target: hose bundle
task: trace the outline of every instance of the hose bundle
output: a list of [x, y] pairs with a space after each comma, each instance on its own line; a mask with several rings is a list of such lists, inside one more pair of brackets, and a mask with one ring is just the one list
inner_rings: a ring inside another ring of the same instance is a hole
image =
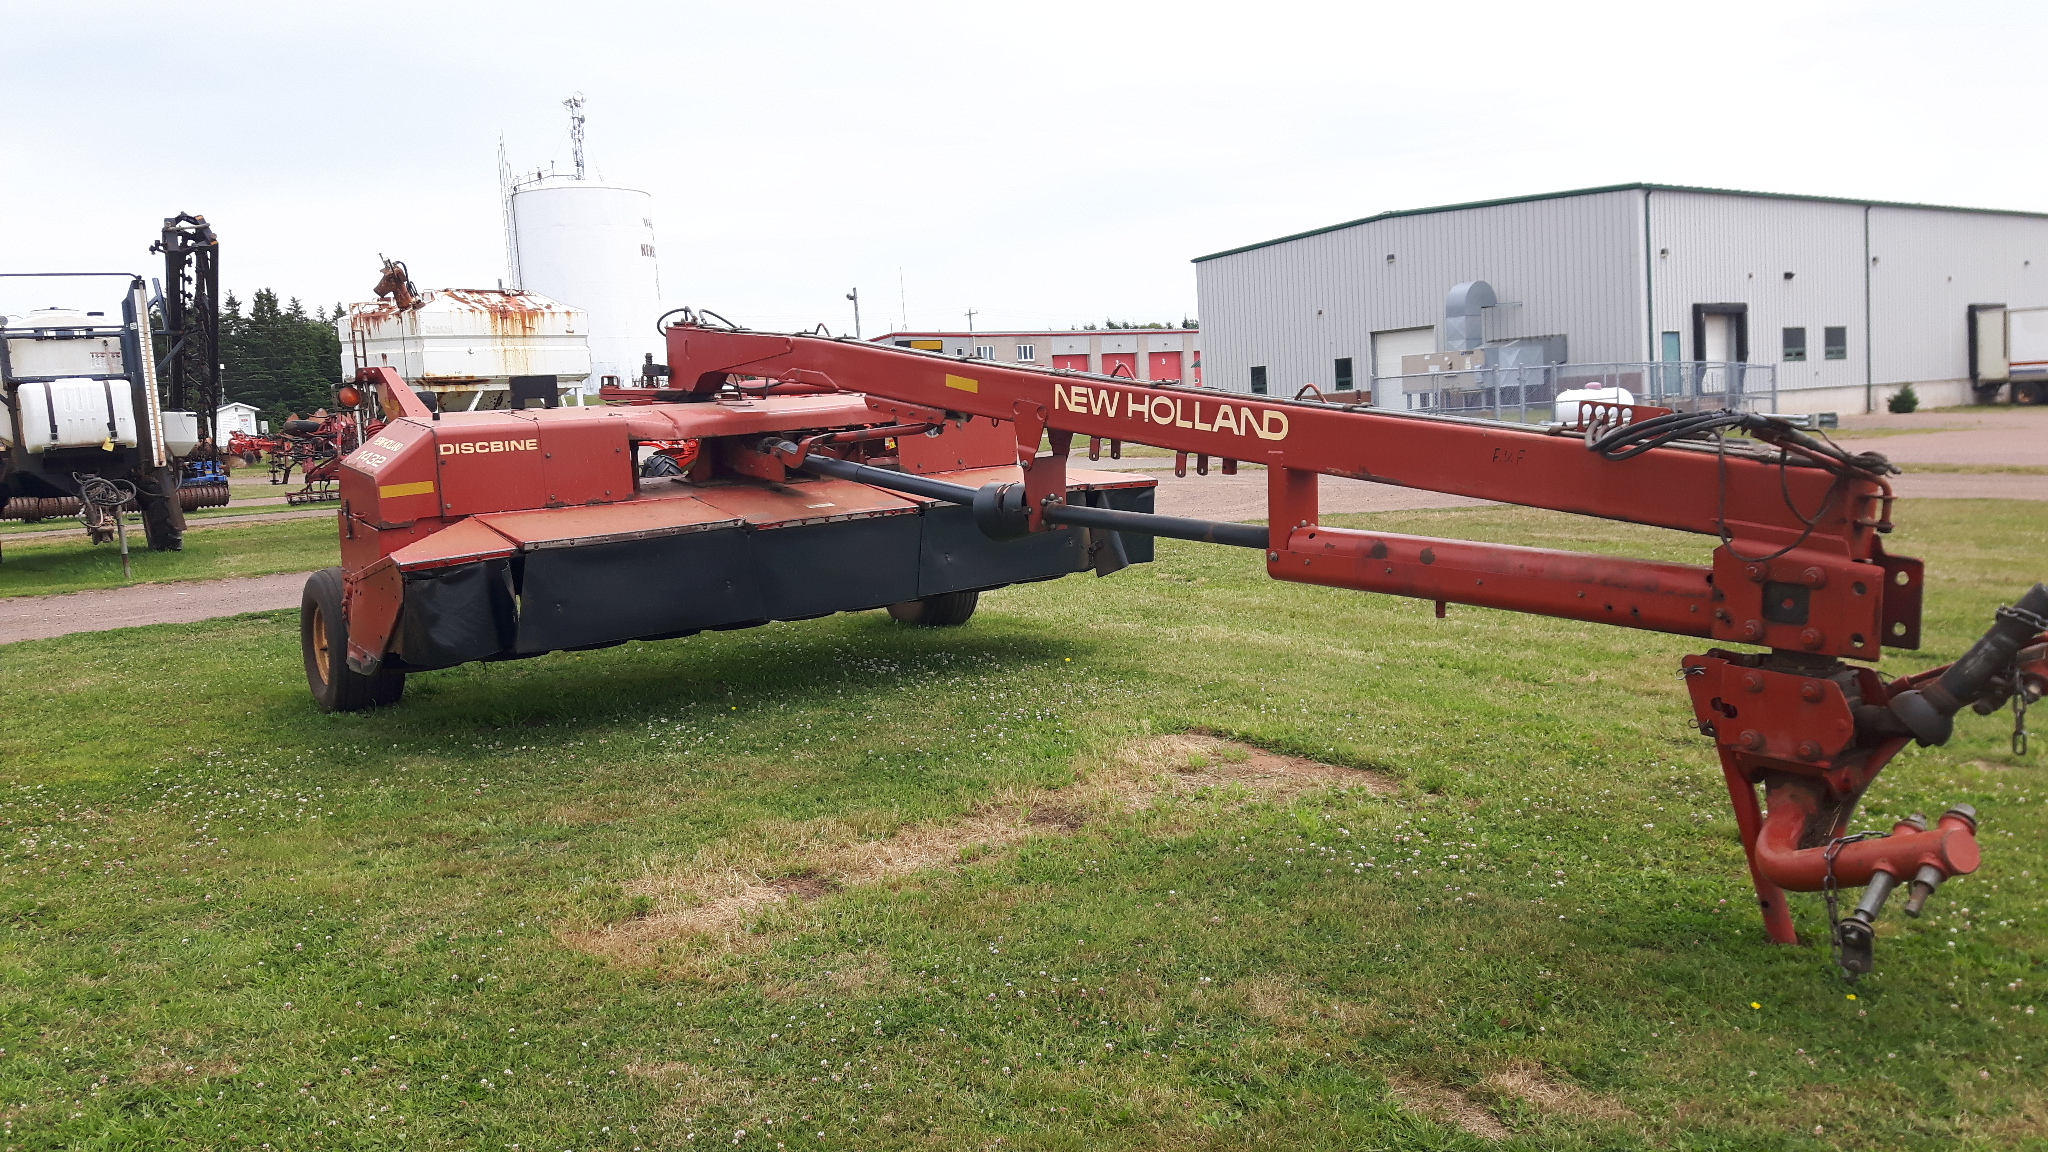
[[1881, 454], [1873, 452], [1851, 453], [1829, 441], [1808, 436], [1781, 418], [1727, 410], [1700, 412], [1674, 412], [1632, 424], [1621, 425], [1589, 439], [1587, 447], [1611, 460], [1626, 460], [1675, 441], [1712, 434], [1718, 441], [1727, 430], [1750, 431], [1760, 440], [1805, 457], [1835, 473], [1858, 473], [1873, 479], [1901, 471]]
[[[1725, 410], [1701, 412], [1675, 412], [1605, 430], [1589, 427], [1587, 448], [1611, 460], [1624, 461], [1675, 441], [1711, 435], [1715, 443], [1719, 476], [1719, 537], [1732, 556], [1747, 563], [1768, 563], [1802, 546], [1843, 493], [1847, 480], [1862, 479], [1879, 483], [1885, 514], [1876, 525], [1879, 532], [1888, 532], [1891, 491], [1883, 477], [1902, 471], [1877, 452], [1851, 453], [1832, 442], [1808, 436], [1782, 418]], [[1747, 556], [1738, 551], [1726, 520], [1728, 488], [1726, 431], [1747, 430], [1759, 440], [1777, 447], [1780, 488], [1787, 509], [1804, 527], [1795, 541], [1763, 556]], [[1795, 506], [1784, 474], [1792, 456], [1797, 455], [1831, 472], [1835, 478], [1820, 508], [1810, 516]]]

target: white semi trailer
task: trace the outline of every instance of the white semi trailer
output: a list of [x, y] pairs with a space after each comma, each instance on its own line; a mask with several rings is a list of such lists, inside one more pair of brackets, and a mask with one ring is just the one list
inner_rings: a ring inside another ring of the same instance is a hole
[[2009, 387], [2012, 402], [2048, 403], [2048, 307], [2010, 308], [2002, 304], [1978, 304], [1968, 306], [1968, 327], [1971, 380], [1980, 402], [1994, 402], [2002, 389]]

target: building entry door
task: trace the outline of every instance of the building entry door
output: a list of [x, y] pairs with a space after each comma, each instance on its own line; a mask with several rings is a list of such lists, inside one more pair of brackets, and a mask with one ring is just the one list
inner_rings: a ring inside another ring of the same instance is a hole
[[1693, 331], [1695, 359], [1714, 364], [1727, 364], [1732, 366], [1701, 369], [1696, 385], [1699, 394], [1735, 395], [1745, 391], [1745, 364], [1749, 356], [1746, 303], [1693, 304]]
[[1719, 363], [1745, 363], [1748, 356], [1747, 305], [1743, 303], [1715, 303], [1693, 305], [1694, 360]]

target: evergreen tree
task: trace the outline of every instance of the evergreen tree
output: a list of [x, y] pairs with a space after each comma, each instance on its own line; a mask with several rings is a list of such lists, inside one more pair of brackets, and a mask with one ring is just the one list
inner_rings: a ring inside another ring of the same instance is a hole
[[281, 307], [276, 292], [266, 288], [256, 291], [245, 315], [239, 298], [228, 292], [222, 317], [223, 382], [226, 399], [255, 405], [274, 428], [291, 413], [303, 415], [334, 404], [334, 392], [339, 382], [340, 346], [331, 315], [323, 309], [309, 315], [296, 297]]

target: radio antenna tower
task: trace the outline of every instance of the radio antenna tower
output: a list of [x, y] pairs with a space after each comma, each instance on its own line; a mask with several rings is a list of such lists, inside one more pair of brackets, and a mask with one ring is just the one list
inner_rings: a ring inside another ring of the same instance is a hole
[[504, 234], [508, 283], [516, 290], [523, 287], [518, 248], [516, 222], [511, 201], [518, 185], [507, 159], [504, 137], [501, 133], [498, 151], [498, 165], [502, 221]]
[[570, 134], [572, 145], [576, 179], [580, 181], [585, 179], [584, 135], [584, 117], [582, 111], [584, 100], [583, 93], [577, 92], [563, 102], [563, 106], [570, 111]]

